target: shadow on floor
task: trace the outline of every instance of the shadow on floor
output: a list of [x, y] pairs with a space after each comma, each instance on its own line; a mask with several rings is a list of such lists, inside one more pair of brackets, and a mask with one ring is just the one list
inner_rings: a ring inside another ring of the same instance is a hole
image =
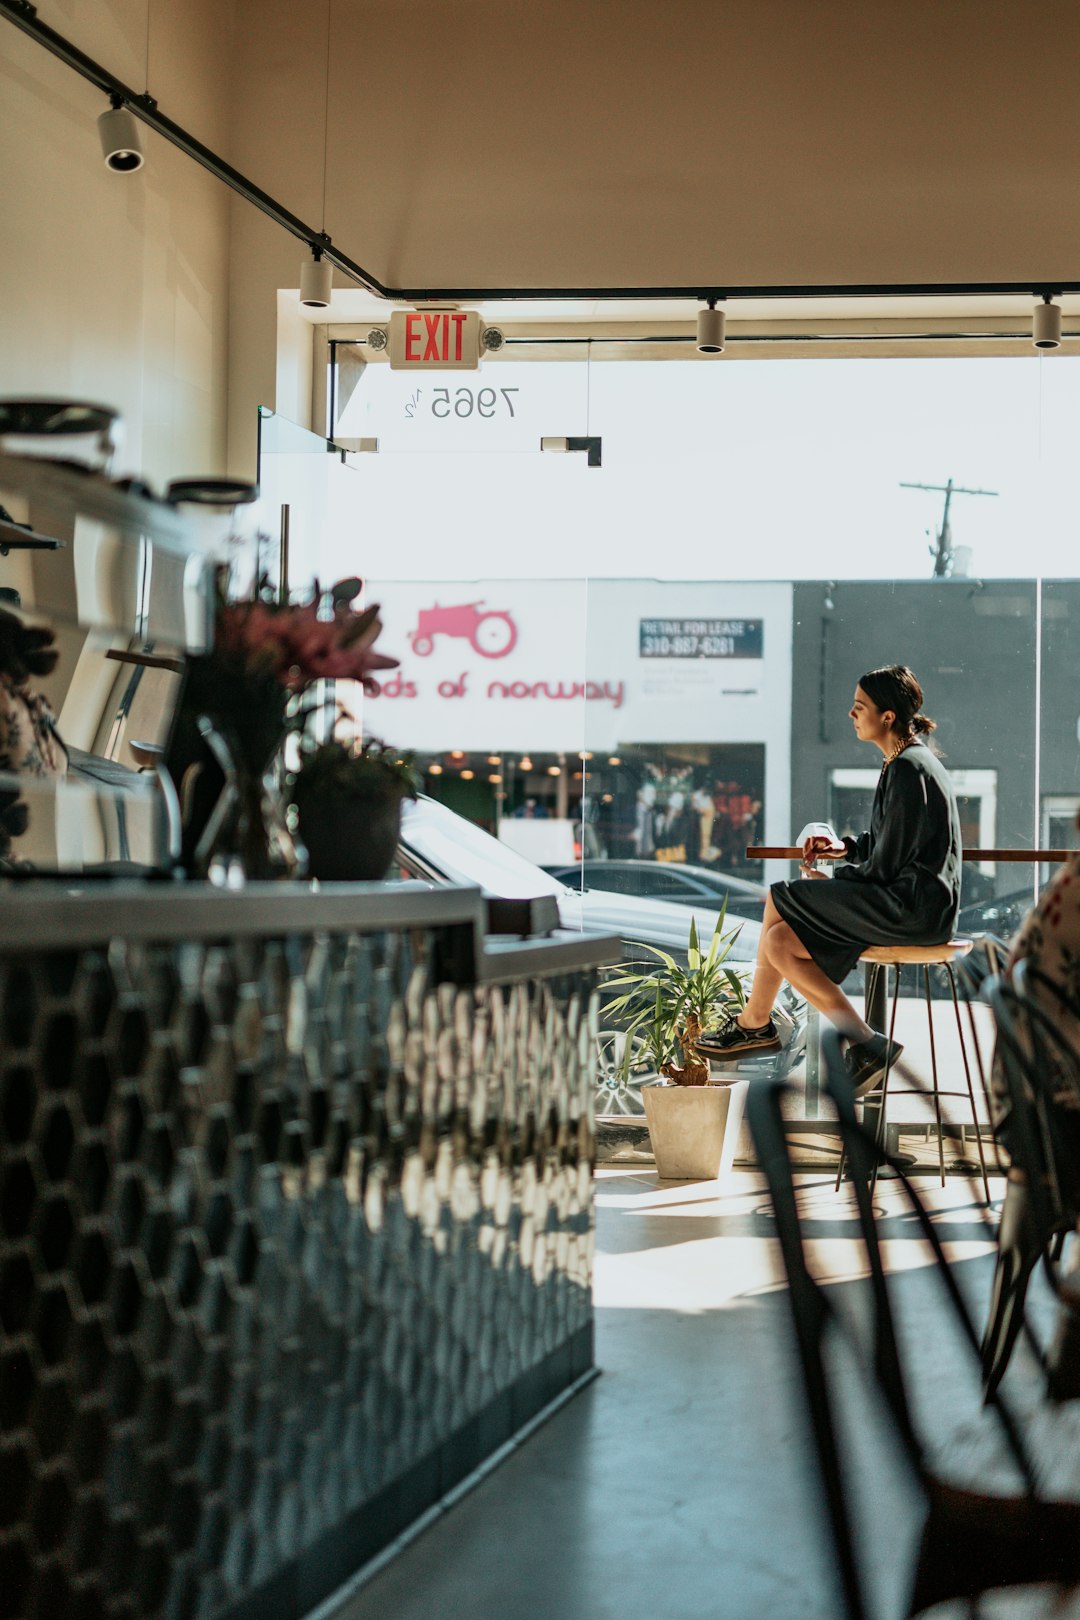
[[[840, 1612], [806, 1426], [786, 1294], [777, 1279], [772, 1225], [758, 1176], [737, 1177], [731, 1213], [681, 1215], [677, 1191], [648, 1177], [607, 1176], [599, 1182], [597, 1285], [597, 1309], [597, 1359], [604, 1373], [354, 1597], [334, 1620], [836, 1620]], [[897, 1270], [900, 1327], [919, 1425], [955, 1476], [1008, 1483], [993, 1424], [981, 1408], [977, 1369], [941, 1307], [940, 1281], [927, 1266]], [[900, 1620], [922, 1510], [879, 1412], [852, 1364], [843, 1380], [844, 1424], [853, 1441], [852, 1480], [883, 1620]], [[834, 1304], [858, 1322], [865, 1314], [866, 1284], [850, 1276], [855, 1246], [846, 1215], [829, 1209], [831, 1190], [815, 1180], [804, 1196], [823, 1205], [817, 1234]], [[1036, 1446], [1063, 1452], [1065, 1474], [1080, 1472], [1078, 1417], [1039, 1413]], [[958, 1262], [957, 1277], [977, 1312], [986, 1307], [992, 1261], [981, 1255]], [[1009, 1379], [1022, 1405], [1037, 1407], [1040, 1390], [1035, 1361], [1023, 1350]], [[980, 1227], [951, 1199], [939, 1213], [952, 1241], [963, 1244], [983, 1235]], [[1011, 1620], [1049, 1612], [1013, 1595], [1001, 1614]], [[886, 1223], [907, 1249], [908, 1222], [886, 1214]], [[630, 1208], [605, 1205], [610, 1192], [635, 1195]], [[961, 1610], [942, 1606], [934, 1620], [960, 1620]], [[703, 1209], [709, 1203], [695, 1187], [688, 1207]]]

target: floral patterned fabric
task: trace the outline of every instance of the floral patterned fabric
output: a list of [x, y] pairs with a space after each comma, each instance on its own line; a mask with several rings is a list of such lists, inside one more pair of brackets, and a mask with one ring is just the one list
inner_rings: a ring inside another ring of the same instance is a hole
[[[1057, 985], [1078, 1010], [1076, 1016], [1064, 1010], [1055, 996], [1036, 982], [1030, 987], [1037, 1001], [1044, 1007], [1059, 1032], [1080, 1055], [1080, 851], [1076, 852], [1061, 866], [1020, 927], [1010, 946], [1009, 967], [1023, 959]], [[998, 1114], [996, 1125], [1007, 1145], [1008, 1094], [998, 1057], [994, 1058], [991, 1096]], [[1054, 1095], [1063, 1107], [1080, 1110], [1080, 1073], [1057, 1072]]]
[[51, 707], [43, 696], [15, 683], [11, 677], [0, 673], [0, 771], [39, 776], [58, 776], [66, 774], [68, 761], [66, 750], [59, 736]]
[[[1070, 1001], [1080, 1010], [1080, 850], [1062, 865], [1017, 932], [1010, 949], [1010, 965], [1021, 959], [1028, 959], [1032, 966], [1061, 987]], [[1063, 1015], [1058, 1004], [1048, 999], [1047, 1009], [1060, 1023], [1061, 1032], [1080, 1050], [1080, 1018]]]

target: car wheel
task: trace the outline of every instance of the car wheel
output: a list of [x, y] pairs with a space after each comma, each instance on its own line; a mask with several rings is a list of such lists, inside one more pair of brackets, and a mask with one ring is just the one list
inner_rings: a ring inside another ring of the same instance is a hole
[[[641, 1084], [655, 1076], [644, 1039], [640, 1035], [627, 1036], [623, 1031], [600, 1031], [597, 1044], [598, 1066], [595, 1111], [598, 1116], [644, 1116], [644, 1107], [641, 1097]], [[624, 1075], [623, 1060], [628, 1038], [631, 1043], [630, 1062]]]

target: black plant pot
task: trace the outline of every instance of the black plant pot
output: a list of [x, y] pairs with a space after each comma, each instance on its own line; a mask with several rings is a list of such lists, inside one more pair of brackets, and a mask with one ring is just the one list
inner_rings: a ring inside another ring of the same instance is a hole
[[309, 856], [308, 875], [326, 882], [351, 881], [379, 881], [385, 877], [392, 863], [400, 834], [402, 794], [395, 790], [389, 793], [366, 795], [320, 792], [317, 797], [299, 793], [295, 800], [301, 837]]

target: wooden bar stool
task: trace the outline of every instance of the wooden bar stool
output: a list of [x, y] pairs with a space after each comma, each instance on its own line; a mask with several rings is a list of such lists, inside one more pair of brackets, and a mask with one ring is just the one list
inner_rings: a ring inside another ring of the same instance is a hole
[[[894, 969], [894, 985], [889, 1029], [890, 1053], [894, 1038], [901, 979], [905, 966], [922, 967], [929, 1033], [932, 1074], [932, 1094], [936, 1124], [941, 1185], [946, 1185], [940, 1099], [945, 1096], [967, 1096], [970, 1104], [986, 1204], [990, 1203], [989, 1187], [968, 1052], [961, 1018], [953, 963], [969, 954], [975, 942], [969, 938], [956, 938], [946, 943], [924, 946], [871, 946], [860, 956], [860, 962], [886, 974], [886, 991], [889, 967]], [[941, 1089], [939, 1081], [932, 1011], [930, 971], [931, 966], [943, 966], [948, 977], [966, 1081], [966, 1091]], [[887, 1065], [880, 1082], [859, 1101], [879, 1108], [877, 1139], [880, 1145], [884, 1140], [887, 1102], [890, 1091], [891, 1063]], [[893, 1090], [892, 1095], [926, 1094], [914, 1086]], [[839, 1190], [846, 1163], [846, 1156], [842, 1153], [835, 1186]]]

